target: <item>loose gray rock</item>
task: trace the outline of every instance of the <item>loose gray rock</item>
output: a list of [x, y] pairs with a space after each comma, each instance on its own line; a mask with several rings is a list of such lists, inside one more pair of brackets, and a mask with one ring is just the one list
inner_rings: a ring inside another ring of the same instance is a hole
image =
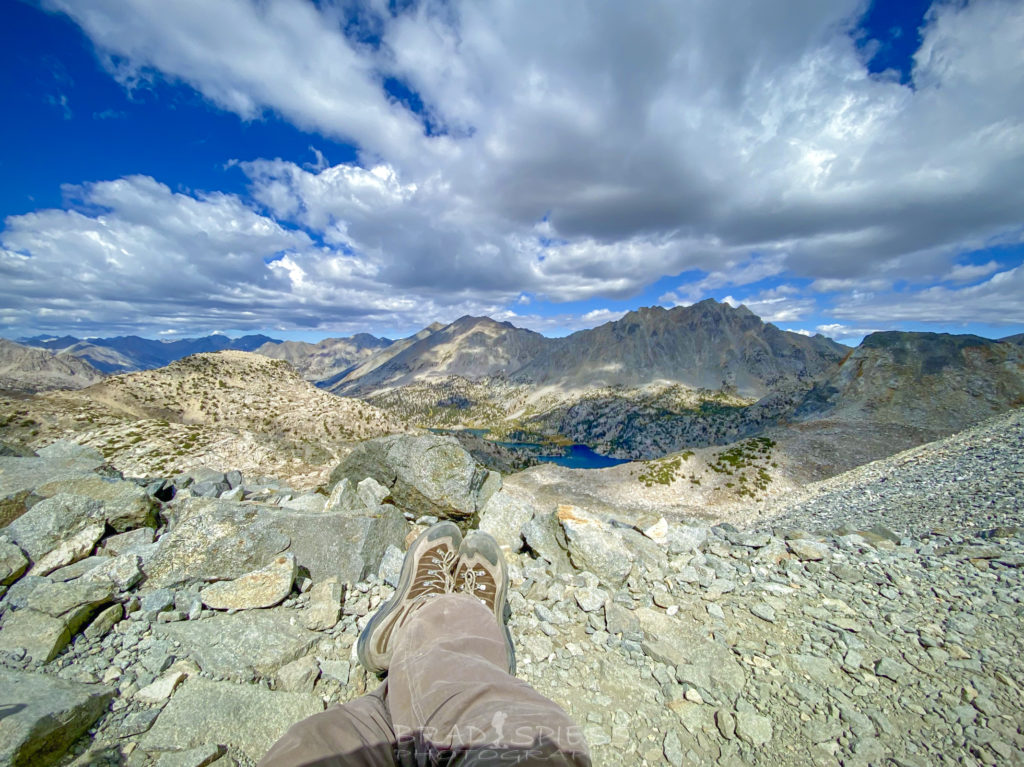
[[40, 674], [12, 672], [0, 668], [0, 688], [3, 698], [2, 715], [0, 719], [0, 765], [50, 765], [57, 761], [74, 741], [90, 727], [104, 712], [114, 692], [99, 685], [78, 683]]
[[249, 504], [211, 499], [187, 499], [176, 504], [177, 523], [174, 528], [160, 539], [158, 551], [143, 567], [147, 580], [147, 587], [167, 587], [198, 580], [213, 580], [239, 577], [255, 568], [268, 564], [290, 545], [290, 537], [280, 530], [271, 511]]
[[309, 493], [289, 500], [282, 503], [280, 507], [308, 513], [319, 513], [325, 511], [325, 507], [328, 499], [327, 496], [317, 493]]
[[146, 493], [145, 489], [132, 482], [91, 475], [89, 476], [58, 480], [42, 484], [35, 489], [36, 494], [45, 498], [49, 498], [58, 494], [69, 494], [93, 499], [101, 504], [103, 518], [117, 533], [140, 527], [155, 527], [157, 502]]
[[601, 609], [604, 605], [608, 598], [607, 592], [598, 588], [590, 588], [584, 587], [575, 590], [573, 595], [581, 610], [585, 612], [594, 612]]
[[673, 729], [668, 732], [665, 737], [663, 743], [663, 752], [666, 759], [673, 767], [681, 767], [684, 757], [678, 733]]
[[736, 736], [756, 748], [764, 745], [773, 739], [773, 730], [771, 720], [767, 717], [761, 716], [751, 712], [738, 712], [735, 717], [736, 726], [735, 728]]
[[514, 552], [522, 548], [524, 526], [533, 518], [534, 510], [527, 502], [503, 489], [494, 493], [482, 507], [480, 513], [479, 529], [491, 534], [502, 547]]
[[393, 544], [389, 544], [385, 551], [378, 569], [378, 576], [392, 587], [397, 587], [400, 577], [405, 555], [401, 549]]
[[323, 676], [337, 681], [343, 685], [348, 684], [351, 667], [349, 661], [337, 660], [320, 660], [318, 665]]
[[148, 751], [183, 750], [206, 745], [214, 733], [217, 741], [253, 762], [258, 761], [291, 724], [323, 710], [323, 702], [311, 695], [271, 691], [255, 686], [211, 681], [199, 678], [189, 678], [168, 703], [153, 726], [141, 739], [141, 746]]
[[89, 640], [96, 641], [102, 639], [111, 629], [117, 623], [123, 618], [124, 608], [120, 603], [116, 603], [101, 611], [96, 617], [85, 629], [83, 633]]
[[140, 558], [133, 553], [126, 553], [118, 556], [109, 558], [104, 562], [89, 570], [80, 577], [86, 580], [104, 580], [110, 582], [118, 592], [128, 591], [136, 585], [142, 578], [142, 572], [140, 568]]
[[875, 666], [875, 671], [876, 675], [885, 677], [897, 682], [911, 670], [904, 664], [887, 657], [884, 657], [877, 662]]
[[154, 539], [154, 529], [147, 527], [142, 527], [105, 538], [102, 544], [103, 553], [109, 556], [116, 556], [126, 553], [135, 553], [139, 549], [153, 543]]
[[[9, 525], [5, 531], [6, 536], [15, 542], [34, 562], [38, 562], [49, 553], [84, 530], [99, 531], [99, 535], [91, 539], [94, 544], [102, 535], [105, 523], [103, 505], [97, 500], [71, 494], [60, 494], [39, 502]], [[70, 560], [62, 564], [71, 564]]]
[[335, 577], [313, 585], [309, 592], [309, 601], [301, 617], [302, 624], [308, 629], [315, 631], [323, 631], [333, 628], [337, 622], [341, 611], [342, 586]]
[[180, 751], [161, 753], [156, 763], [156, 767], [206, 767], [219, 759], [225, 752], [224, 747], [218, 744], [207, 744]]
[[20, 548], [5, 535], [0, 537], [0, 585], [8, 585], [18, 579], [27, 569], [29, 562]]
[[[40, 486], [59, 480], [91, 476], [91, 470], [103, 464], [103, 458], [95, 451], [88, 448], [63, 454], [59, 448], [49, 453], [50, 457], [20, 457], [0, 456], [0, 528], [7, 526], [43, 497], [34, 491]], [[48, 449], [42, 447], [44, 454]]]
[[281, 667], [278, 671], [276, 677], [277, 682], [276, 689], [285, 692], [309, 694], [313, 692], [315, 684], [320, 675], [320, 667], [313, 656], [304, 656]]
[[180, 652], [193, 658], [204, 672], [232, 679], [248, 680], [257, 674], [271, 678], [280, 667], [304, 655], [319, 639], [320, 635], [293, 623], [290, 615], [279, 610], [241, 612], [233, 615], [217, 614], [202, 620], [152, 625], [154, 636], [178, 641], [181, 645]]
[[625, 548], [620, 531], [596, 516], [576, 507], [563, 505], [558, 507], [556, 515], [564, 531], [570, 560], [576, 568], [593, 573], [607, 586], [614, 589], [622, 585], [632, 568], [633, 554]]
[[524, 538], [532, 551], [551, 564], [556, 572], [572, 572], [574, 569], [567, 552], [568, 546], [563, 528], [554, 512], [535, 513], [534, 517], [523, 527], [522, 532]]
[[827, 544], [805, 539], [793, 539], [787, 541], [786, 544], [789, 549], [796, 557], [802, 561], [818, 561], [824, 559], [828, 552], [828, 548]]
[[200, 598], [207, 607], [220, 610], [235, 609], [241, 610], [271, 607], [283, 601], [291, 591], [297, 569], [294, 555], [286, 553], [277, 557], [269, 564], [264, 567], [233, 580], [215, 583], [200, 591]]

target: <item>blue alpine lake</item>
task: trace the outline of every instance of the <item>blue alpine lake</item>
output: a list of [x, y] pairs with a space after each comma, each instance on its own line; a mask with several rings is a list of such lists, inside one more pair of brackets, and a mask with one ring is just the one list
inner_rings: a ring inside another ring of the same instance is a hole
[[575, 444], [565, 448], [565, 455], [538, 455], [538, 459], [545, 462], [551, 462], [568, 468], [579, 469], [594, 469], [605, 468], [628, 462], [627, 460], [614, 458], [598, 454], [586, 445]]
[[[494, 440], [494, 444], [513, 449], [525, 449], [531, 451], [537, 459], [543, 462], [549, 462], [569, 468], [578, 469], [599, 469], [626, 463], [628, 459], [618, 459], [599, 454], [586, 445], [582, 444], [574, 444], [563, 448], [560, 454], [547, 454], [542, 451], [553, 449], [548, 445], [538, 443], [515, 441], [504, 441]], [[481, 438], [486, 438], [489, 430], [472, 428], [460, 430]], [[449, 433], [453, 430], [433, 428], [428, 431], [439, 434]]]

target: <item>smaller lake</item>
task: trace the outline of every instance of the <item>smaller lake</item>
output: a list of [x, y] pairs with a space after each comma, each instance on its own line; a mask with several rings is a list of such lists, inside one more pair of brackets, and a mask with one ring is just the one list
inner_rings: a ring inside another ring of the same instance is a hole
[[594, 469], [605, 468], [629, 462], [627, 460], [614, 458], [598, 454], [586, 445], [574, 444], [565, 449], [565, 455], [537, 455], [538, 460], [549, 462], [569, 468], [578, 469]]
[[[605, 468], [629, 462], [627, 459], [618, 459], [599, 454], [586, 445], [580, 444], [574, 444], [566, 447], [561, 454], [544, 454], [543, 450], [550, 450], [551, 446], [538, 443], [514, 441], [505, 441], [493, 440], [494, 444], [511, 449], [523, 449], [528, 451], [540, 461], [554, 463], [568, 468], [579, 469], [596, 469]], [[460, 430], [484, 439], [490, 430], [469, 428]], [[454, 430], [434, 428], [428, 430], [437, 434], [450, 433]]]

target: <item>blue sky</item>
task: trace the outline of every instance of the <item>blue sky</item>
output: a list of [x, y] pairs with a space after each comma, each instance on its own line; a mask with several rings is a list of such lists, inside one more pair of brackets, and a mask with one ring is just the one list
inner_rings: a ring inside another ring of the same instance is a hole
[[466, 314], [485, 314], [554, 335], [596, 325], [643, 305], [681, 306], [708, 297], [745, 305], [781, 327], [854, 342], [875, 329], [908, 329], [1004, 336], [1024, 330], [1024, 5], [1014, 0], [955, 2], [816, 0], [602, 4], [586, 2], [307, 2], [303, 0], [44, 0], [0, 5], [0, 84], [7, 117], [0, 125], [0, 336], [138, 334], [153, 337], [252, 332], [309, 340], [364, 331], [395, 337]]

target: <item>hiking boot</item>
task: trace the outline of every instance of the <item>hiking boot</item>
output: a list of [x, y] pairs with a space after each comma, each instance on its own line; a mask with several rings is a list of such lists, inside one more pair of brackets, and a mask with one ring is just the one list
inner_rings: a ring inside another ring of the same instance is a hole
[[474, 596], [490, 610], [504, 633], [507, 652], [509, 673], [515, 674], [515, 658], [514, 647], [507, 623], [510, 612], [507, 600], [509, 582], [505, 560], [497, 541], [486, 532], [476, 530], [469, 533], [460, 546], [458, 563], [455, 569], [455, 590]]
[[412, 612], [430, 598], [455, 591], [454, 571], [462, 538], [459, 528], [452, 522], [444, 521], [431, 526], [416, 539], [407, 551], [396, 590], [392, 598], [378, 609], [361, 633], [357, 643], [357, 654], [360, 662], [369, 671], [380, 674], [388, 669], [393, 651], [392, 638], [396, 629], [404, 623]]

